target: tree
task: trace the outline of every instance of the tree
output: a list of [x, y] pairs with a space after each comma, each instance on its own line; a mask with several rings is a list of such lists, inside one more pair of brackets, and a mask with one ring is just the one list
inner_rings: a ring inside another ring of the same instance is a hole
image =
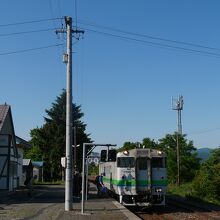
[[99, 166], [97, 165], [93, 162], [90, 164], [89, 163], [88, 170], [88, 174], [91, 176], [97, 176], [99, 173]]
[[[53, 102], [51, 108], [46, 110], [47, 117], [44, 117], [45, 121], [44, 125], [39, 128], [32, 129], [30, 133], [31, 137], [31, 143], [33, 147], [27, 154], [31, 155], [31, 159], [35, 157], [34, 152], [38, 148], [39, 157], [44, 160], [45, 164], [44, 170], [45, 178], [49, 180], [54, 179], [59, 179], [61, 175], [62, 168], [60, 162], [61, 157], [65, 157], [65, 150], [66, 142], [65, 138], [66, 128], [66, 92], [67, 91], [63, 90], [60, 96], [59, 95], [54, 103]], [[72, 118], [72, 123], [75, 128], [76, 126], [76, 143], [82, 147], [77, 147], [77, 161], [78, 169], [81, 169], [82, 159], [82, 148], [83, 142], [91, 142], [91, 139], [89, 138], [89, 134], [86, 134], [86, 125], [81, 119], [84, 115], [81, 111], [81, 106], [77, 106], [76, 104], [72, 104], [72, 111], [73, 109]], [[73, 140], [74, 144], [74, 135], [72, 133]]]
[[119, 152], [133, 149], [137, 147], [137, 144], [133, 142], [125, 142], [123, 145], [123, 147], [119, 148], [118, 151]]
[[202, 198], [207, 197], [205, 198], [219, 200], [220, 196], [220, 147], [216, 149], [212, 151], [212, 153], [208, 160], [203, 163], [200, 169], [197, 173], [194, 179], [193, 183], [193, 187], [197, 195], [198, 196]]
[[143, 147], [152, 149], [156, 149], [158, 148], [158, 144], [153, 140], [155, 139], [151, 139], [147, 137], [145, 138], [143, 138], [142, 143], [138, 142], [124, 142], [123, 147], [119, 148], [118, 151], [119, 152], [123, 151], [128, 150], [134, 149], [139, 147], [143, 148]]
[[[197, 157], [196, 149], [193, 145], [193, 142], [186, 139], [186, 135], [178, 135], [179, 140], [180, 158], [180, 181], [182, 182], [186, 182], [191, 181], [194, 177], [196, 172], [199, 168], [200, 164], [199, 163], [200, 159], [198, 158]], [[159, 143], [158, 148], [167, 153], [167, 159], [168, 181], [171, 182], [176, 182], [177, 170], [176, 148], [177, 144], [177, 134], [175, 133], [173, 134], [168, 134], [163, 138], [159, 140]]]
[[34, 147], [33, 145], [31, 149], [24, 149], [24, 152], [25, 158], [30, 158], [34, 161], [41, 161], [42, 159], [42, 153], [39, 147], [35, 146]]
[[[175, 133], [173, 134], [168, 134], [163, 138], [158, 140], [158, 142], [157, 142], [153, 139], [147, 137], [143, 139], [142, 143], [140, 145], [141, 147], [145, 146], [145, 148], [156, 149], [158, 149], [165, 152], [167, 156], [167, 165], [168, 177], [168, 181], [174, 183], [176, 182], [177, 172], [176, 145], [177, 147], [177, 134]], [[178, 135], [179, 140], [180, 156], [180, 181], [183, 182], [187, 182], [192, 181], [195, 175], [197, 170], [199, 170], [200, 164], [200, 160], [197, 156], [196, 149], [193, 145], [193, 142], [186, 139], [186, 135]], [[131, 142], [125, 142], [123, 146], [124, 147], [119, 148], [118, 151], [130, 150], [138, 147], [137, 143]]]
[[145, 138], [142, 140], [142, 145], [146, 147], [147, 148], [153, 149], [157, 149], [158, 148], [158, 144], [153, 140], [155, 139]]

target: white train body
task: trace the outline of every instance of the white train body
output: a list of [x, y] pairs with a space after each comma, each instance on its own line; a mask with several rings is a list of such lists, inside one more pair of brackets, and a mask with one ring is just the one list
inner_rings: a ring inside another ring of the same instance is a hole
[[166, 158], [165, 154], [158, 150], [142, 149], [138, 148], [127, 151], [122, 152], [118, 152], [114, 161], [100, 162], [99, 168], [99, 172], [104, 174], [103, 181], [108, 190], [119, 196], [120, 202], [126, 205], [137, 205], [141, 206], [158, 205], [165, 205], [165, 198], [167, 181], [166, 166]]

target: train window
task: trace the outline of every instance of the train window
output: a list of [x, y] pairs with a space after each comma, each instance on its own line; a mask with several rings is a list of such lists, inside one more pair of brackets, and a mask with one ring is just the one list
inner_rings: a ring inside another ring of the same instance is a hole
[[116, 161], [116, 159], [117, 151], [115, 149], [111, 149], [110, 151], [109, 149], [108, 156], [108, 161], [114, 161], [112, 162]]
[[105, 162], [107, 158], [107, 150], [101, 150], [101, 156], [100, 160], [101, 162]]
[[147, 168], [147, 158], [138, 158], [137, 161], [137, 168], [140, 170], [146, 170]]
[[134, 167], [134, 163], [135, 161], [134, 157], [119, 157], [117, 160], [117, 167], [131, 167], [129, 168]]
[[154, 168], [164, 168], [165, 167], [165, 163], [164, 165], [163, 160], [164, 158], [155, 157], [151, 159], [151, 167]]

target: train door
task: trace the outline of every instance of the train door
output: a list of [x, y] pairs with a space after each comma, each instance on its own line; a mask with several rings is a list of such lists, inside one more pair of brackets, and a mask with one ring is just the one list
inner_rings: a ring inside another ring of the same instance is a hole
[[166, 184], [167, 179], [166, 170], [166, 164], [165, 158], [159, 157], [154, 157], [151, 159], [152, 175], [152, 184], [154, 187], [158, 187], [161, 188], [165, 187], [167, 183]]
[[158, 157], [153, 157], [151, 161], [152, 171], [152, 194], [154, 199], [154, 203], [158, 205], [165, 205], [165, 198], [167, 181], [166, 166], [166, 158]]
[[146, 157], [138, 157], [136, 161], [136, 190], [138, 193], [143, 192], [145, 192], [149, 190], [151, 186], [151, 175], [150, 160]]

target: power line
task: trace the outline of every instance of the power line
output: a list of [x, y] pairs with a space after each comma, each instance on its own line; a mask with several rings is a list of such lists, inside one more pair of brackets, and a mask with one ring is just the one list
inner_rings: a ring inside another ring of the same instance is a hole
[[39, 47], [26, 49], [14, 51], [2, 53], [0, 53], [0, 56], [7, 55], [15, 54], [19, 53], [23, 53], [32, 51], [46, 49], [59, 46], [63, 45], [61, 44], [53, 44], [55, 45], [51, 45]]
[[111, 27], [104, 26], [93, 23], [86, 22], [82, 20], [81, 19], [78, 23], [99, 28], [109, 30], [116, 32], [122, 33], [125, 34], [132, 35], [140, 37], [148, 38], [150, 39], [163, 41], [177, 44], [181, 44], [183, 45], [197, 47], [205, 49], [214, 50], [220, 51], [220, 48], [218, 48], [207, 46], [202, 45], [193, 43], [186, 42], [174, 40], [158, 37], [157, 37], [150, 35], [142, 34], [126, 31]]
[[52, 31], [55, 29], [49, 28], [51, 29], [46, 29], [32, 30], [28, 31], [16, 32], [4, 34], [0, 34], [0, 37], [9, 36], [18, 35], [25, 34], [36, 33], [43, 32]]
[[92, 29], [84, 28], [85, 30], [96, 33], [105, 35], [122, 39], [133, 41], [141, 43], [149, 44], [151, 46], [155, 46], [159, 47], [172, 49], [181, 50], [185, 52], [195, 53], [203, 55], [207, 55], [211, 56], [220, 57], [220, 53], [217, 53], [205, 51], [194, 49], [183, 47], [177, 46], [166, 44], [151, 41], [143, 40], [139, 39], [125, 36], [109, 33], [101, 31], [94, 30]]
[[[121, 39], [133, 41], [141, 43], [149, 44], [150, 46], [154, 46], [172, 49], [181, 50], [187, 52], [200, 54], [218, 57], [220, 57], [220, 53], [218, 53], [207, 51], [195, 49], [184, 47], [167, 44], [162, 43], [158, 42], [144, 40], [127, 36], [110, 33], [87, 28], [84, 28], [88, 31], [100, 34], [108, 35], [109, 36], [119, 38]], [[172, 40], [165, 39], [163, 38], [155, 37], [143, 34], [139, 34], [120, 30], [115, 28], [108, 27], [90, 23], [80, 22], [79, 23], [85, 24], [96, 27], [101, 28], [107, 29], [115, 32], [119, 32], [125, 34], [133, 35], [135, 36], [151, 38], [151, 39], [164, 41], [172, 43], [176, 43], [183, 44], [188, 46], [199, 47], [204, 49], [215, 50], [219, 50], [220, 52], [220, 49], [212, 47], [203, 46], [201, 45], [184, 42]], [[53, 20], [61, 20], [62, 23], [62, 18], [51, 18], [49, 19], [44, 19], [36, 20], [21, 22], [6, 24], [0, 24], [0, 27], [25, 24], [41, 22], [49, 21]], [[53, 30], [55, 29], [42, 29], [40, 30], [35, 30], [19, 32], [12, 33], [6, 34], [0, 34], [0, 37], [7, 36], [23, 34], [34, 33], [48, 31]]]
[[193, 132], [189, 132], [188, 135], [198, 135], [206, 133], [214, 132], [215, 131], [220, 130], [220, 128], [214, 128], [210, 129], [201, 131]]
[[[61, 33], [61, 35], [57, 35], [57, 39], [61, 40], [62, 44], [62, 52], [64, 55], [65, 51], [65, 45], [64, 47], [65, 43], [65, 38], [64, 33]], [[58, 3], [59, 16], [62, 17], [61, 2], [60, 1], [62, 0], [58, 0], [57, 4]], [[60, 23], [62, 30], [64, 28], [63, 19], [64, 21], [63, 17], [61, 20], [60, 18]]]
[[9, 26], [22, 25], [26, 24], [37, 23], [49, 21], [58, 20], [63, 19], [61, 18], [51, 18], [47, 19], [43, 19], [28, 21], [14, 23], [2, 24], [0, 24], [0, 27], [5, 27]]

